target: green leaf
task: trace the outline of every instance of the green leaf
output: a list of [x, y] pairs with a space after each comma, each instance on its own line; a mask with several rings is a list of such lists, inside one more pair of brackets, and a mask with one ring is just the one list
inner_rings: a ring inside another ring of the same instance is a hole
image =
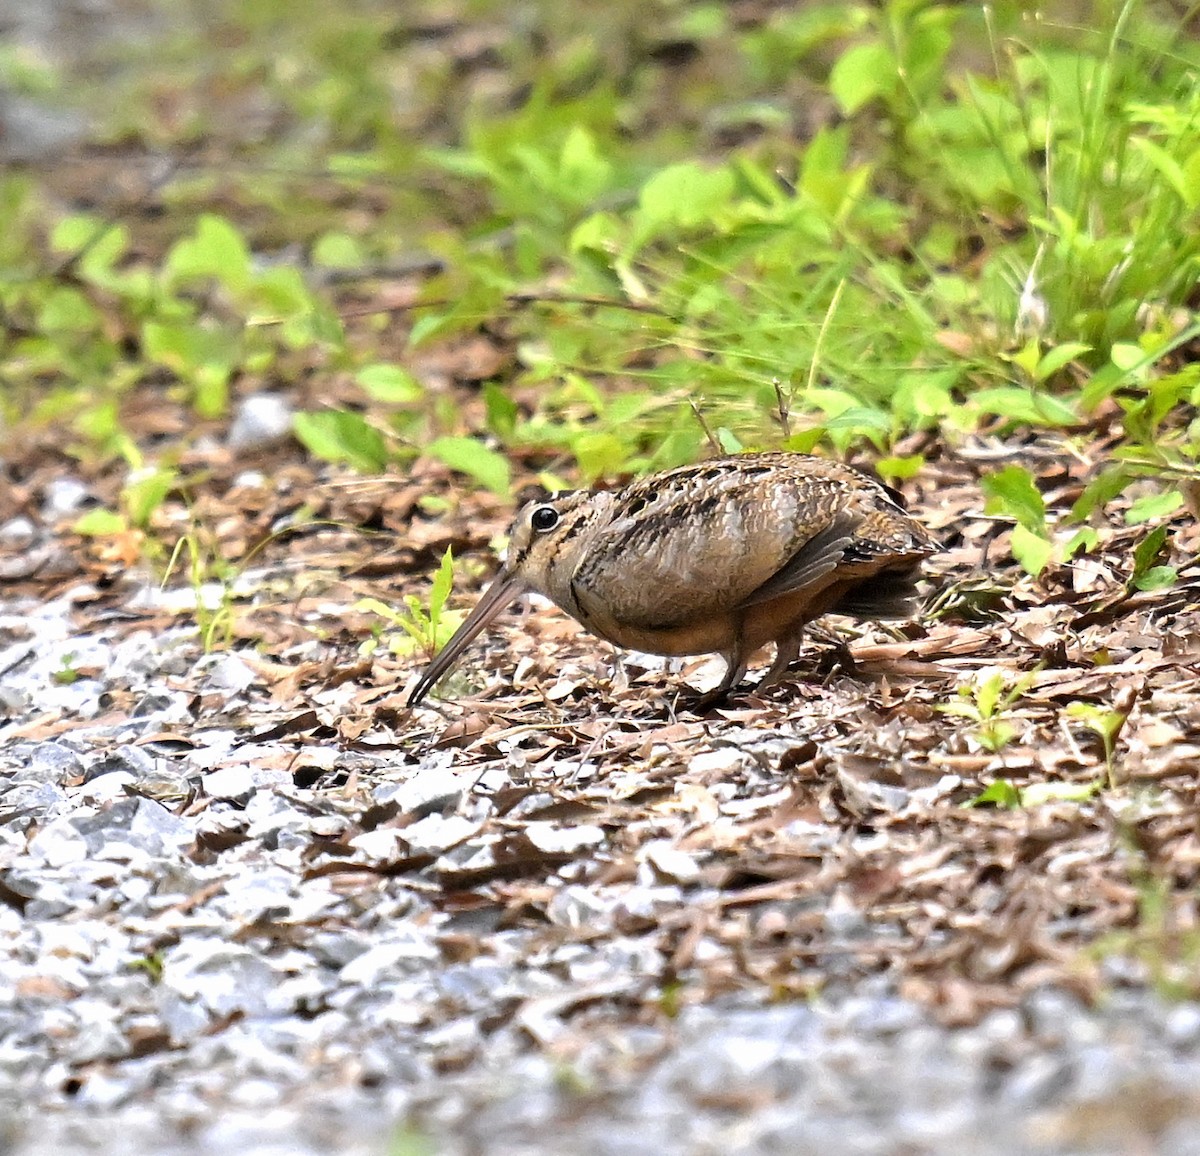
[[1007, 359], [1025, 371], [1028, 376], [1032, 378], [1036, 373], [1041, 359], [1039, 342], [1032, 337], [1022, 349], [1012, 354], [1007, 355]]
[[75, 254], [96, 243], [104, 232], [112, 227], [108, 222], [100, 221], [92, 217], [80, 214], [66, 217], [56, 224], [50, 235], [50, 245], [55, 252], [65, 254]]
[[829, 76], [829, 88], [843, 115], [850, 115], [874, 98], [881, 96], [890, 96], [895, 90], [898, 82], [896, 60], [881, 42], [871, 42], [852, 47], [837, 60]]
[[486, 412], [486, 423], [489, 430], [503, 440], [514, 438], [520, 413], [519, 407], [506, 391], [494, 382], [490, 382], [484, 385], [483, 394]]
[[1051, 559], [1053, 552], [1053, 545], [1044, 538], [1028, 530], [1022, 525], [1016, 525], [1011, 534], [1011, 548], [1014, 557], [1026, 572], [1033, 576], [1038, 575]]
[[568, 246], [570, 253], [580, 253], [586, 251], [602, 254], [605, 259], [619, 249], [628, 228], [621, 219], [609, 212], [598, 212], [585, 217], [571, 232]]
[[231, 222], [220, 216], [206, 214], [200, 217], [194, 235], [177, 241], [168, 253], [164, 266], [167, 276], [173, 280], [186, 280], [202, 278], [214, 278], [233, 292], [240, 292], [249, 286], [251, 270], [250, 252], [241, 234]]
[[576, 204], [591, 204], [605, 191], [611, 181], [612, 165], [600, 155], [593, 135], [585, 126], [577, 124], [571, 128], [563, 144], [559, 159], [559, 176], [564, 185], [564, 191]]
[[78, 269], [82, 279], [132, 301], [150, 301], [156, 291], [156, 276], [150, 269], [123, 263], [129, 244], [128, 230], [123, 226], [110, 227], [80, 253]]
[[1008, 780], [997, 779], [978, 795], [971, 799], [968, 805], [977, 806], [990, 804], [1007, 809], [1038, 806], [1054, 802], [1083, 802], [1093, 797], [1102, 787], [1102, 780], [1096, 780], [1086, 783], [1057, 782], [1032, 784], [1020, 790]]
[[1091, 703], [1079, 702], [1072, 702], [1067, 705], [1065, 713], [1068, 717], [1078, 720], [1103, 739], [1107, 750], [1111, 750], [1114, 743], [1128, 717], [1125, 712], [1104, 708]]
[[435, 627], [452, 589], [454, 577], [452, 550], [448, 547], [444, 554], [431, 587], [429, 602], [430, 606], [430, 620]]
[[178, 477], [172, 469], [148, 468], [132, 472], [121, 493], [122, 504], [132, 524], [141, 528], [145, 528], [166, 497], [178, 485]]
[[993, 753], [997, 753], [1010, 743], [1017, 733], [1015, 726], [1006, 720], [993, 718], [980, 726], [977, 736], [978, 740], [983, 748]]
[[[345, 332], [340, 319], [330, 308], [320, 304], [302, 317], [291, 318], [284, 327], [291, 340], [293, 348], [300, 348], [307, 343], [322, 344], [334, 351], [341, 351], [345, 346], [346, 341]], [[304, 341], [299, 340], [302, 331], [305, 337]]]
[[1029, 471], [1022, 467], [1015, 465], [981, 479], [981, 486], [987, 498], [984, 509], [991, 514], [1001, 513], [1015, 518], [1020, 525], [1036, 534], [1045, 535], [1045, 503]]
[[337, 232], [329, 232], [318, 238], [312, 249], [312, 261], [314, 265], [326, 268], [339, 269], [360, 269], [366, 262], [362, 247], [356, 238], [348, 234]]
[[76, 289], [64, 286], [52, 290], [44, 300], [37, 316], [38, 328], [48, 334], [89, 334], [99, 329], [101, 316], [88, 299], [85, 294]]
[[829, 418], [836, 418], [859, 404], [859, 399], [854, 395], [844, 390], [817, 386], [803, 391], [802, 400], [805, 405], [821, 412]]
[[355, 601], [352, 606], [353, 611], [376, 615], [383, 618], [392, 625], [398, 625], [403, 615], [392, 606], [378, 599], [371, 597], [364, 597]]
[[1188, 209], [1195, 209], [1200, 191], [1188, 177], [1180, 163], [1160, 146], [1145, 137], [1130, 137], [1128, 142], [1131, 148], [1140, 153], [1159, 174], [1173, 190]]
[[977, 795], [970, 800], [967, 805], [973, 807], [977, 806], [992, 805], [1006, 809], [1015, 809], [1021, 805], [1021, 795], [1017, 788], [1010, 781], [1003, 779], [997, 779]]
[[1131, 581], [1135, 583], [1157, 562], [1165, 546], [1168, 532], [1166, 526], [1160, 525], [1148, 533], [1136, 546], [1133, 555], [1134, 566]]
[[382, 434], [370, 425], [360, 414], [341, 410], [297, 413], [293, 419], [293, 428], [297, 438], [314, 456], [332, 462], [346, 462], [362, 472], [376, 473], [382, 471], [387, 461], [387, 452]]
[[1099, 367], [1083, 388], [1080, 395], [1080, 407], [1084, 413], [1091, 413], [1120, 386], [1125, 382], [1125, 373], [1116, 366], [1111, 364]]
[[737, 454], [743, 452], [745, 448], [743, 444], [732, 431], [722, 425], [716, 431], [716, 437], [723, 451], [728, 454]]
[[860, 405], [855, 405], [834, 416], [830, 417], [826, 424], [827, 430], [852, 430], [863, 433], [874, 430], [886, 434], [893, 429], [893, 419], [888, 411]]
[[231, 330], [202, 326], [197, 323], [166, 323], [147, 321], [142, 327], [142, 349], [146, 358], [169, 369], [183, 381], [193, 386], [195, 407], [204, 417], [220, 416], [226, 409], [228, 382], [241, 355], [242, 348], [240, 336]]
[[248, 323], [272, 322], [306, 316], [316, 308], [317, 303], [298, 269], [290, 267], [276, 267], [258, 275], [253, 286], [253, 296], [254, 307], [247, 317]]
[[242, 347], [239, 335], [231, 328], [218, 328], [210, 325], [190, 322], [176, 323], [164, 323], [147, 321], [142, 329], [143, 353], [185, 378], [193, 371], [205, 365], [217, 365], [231, 369], [241, 356]]
[[875, 464], [876, 471], [881, 477], [893, 479], [908, 479], [916, 476], [925, 464], [924, 454], [914, 454], [903, 456], [889, 456], [878, 459]]
[[1171, 489], [1160, 493], [1147, 495], [1134, 501], [1125, 514], [1125, 522], [1130, 526], [1169, 516], [1184, 505], [1184, 499], [1178, 490]]
[[[977, 722], [984, 721], [981, 716], [980, 709], [976, 703], [964, 698], [940, 704], [937, 708], [939, 712], [955, 717], [967, 718]], [[966, 688], [959, 688], [959, 695], [966, 693]]]
[[614, 434], [605, 432], [579, 434], [572, 439], [571, 446], [584, 478], [589, 481], [620, 472], [628, 460], [629, 452], [626, 443]]
[[404, 1124], [399, 1127], [389, 1139], [385, 1156], [436, 1156], [439, 1150], [438, 1143], [424, 1132], [412, 1125]]
[[1062, 552], [1064, 559], [1071, 559], [1078, 553], [1085, 553], [1095, 549], [1099, 544], [1099, 534], [1093, 527], [1085, 526], [1075, 532], [1063, 548]]
[[999, 671], [994, 671], [978, 683], [975, 693], [980, 717], [984, 719], [991, 718], [996, 712], [1004, 687], [1004, 675]]
[[825, 430], [823, 426], [817, 426], [806, 430], [794, 433], [785, 441], [784, 448], [791, 451], [802, 453], [811, 453], [825, 437]]
[[1085, 783], [1059, 782], [1038, 783], [1031, 784], [1020, 791], [1020, 805], [1024, 807], [1033, 807], [1055, 802], [1084, 802], [1092, 798], [1102, 787], [1100, 779]]
[[109, 537], [128, 530], [128, 523], [122, 515], [107, 509], [98, 508], [89, 511], [76, 520], [72, 527], [73, 531], [80, 535], [90, 537]]
[[904, 40], [900, 67], [898, 71], [906, 86], [920, 102], [931, 95], [943, 81], [943, 67], [946, 56], [952, 45], [951, 28], [958, 16], [951, 5], [914, 5], [913, 10], [923, 9], [917, 19], [910, 19]]
[[823, 127], [815, 133], [805, 148], [797, 185], [798, 189], [831, 217], [835, 215], [847, 195], [848, 175], [846, 171], [846, 160], [849, 147], [849, 127], [844, 125], [837, 128]]
[[467, 437], [443, 437], [437, 439], [427, 447], [427, 453], [443, 462], [452, 469], [470, 476], [486, 488], [503, 497], [509, 497], [511, 490], [511, 473], [509, 464], [506, 458], [475, 439]]
[[1071, 517], [1076, 520], [1084, 520], [1096, 509], [1102, 508], [1119, 495], [1135, 479], [1124, 464], [1118, 463], [1111, 466], [1104, 467], [1099, 475], [1087, 484], [1084, 490], [1072, 507]]
[[1115, 342], [1110, 349], [1110, 362], [1124, 374], [1147, 367], [1154, 358], [1149, 357], [1139, 345], [1129, 342]]
[[426, 342], [462, 327], [462, 320], [458, 313], [452, 310], [444, 311], [428, 312], [416, 319], [409, 332], [408, 340], [410, 347], [415, 348]]
[[1084, 343], [1078, 342], [1068, 342], [1057, 346], [1040, 358], [1032, 374], [1037, 381], [1044, 382], [1069, 363], [1076, 360], [1082, 353], [1090, 352], [1092, 347]]
[[1176, 568], [1168, 566], [1155, 566], [1150, 568], [1132, 583], [1140, 591], [1150, 591], [1169, 588], [1178, 581], [1178, 572]]
[[192, 398], [195, 410], [201, 417], [212, 418], [224, 415], [228, 411], [229, 392], [228, 388], [230, 377], [231, 367], [219, 364], [205, 364], [197, 367], [192, 376], [193, 393]]
[[693, 161], [668, 166], [651, 177], [642, 188], [639, 200], [640, 235], [652, 236], [662, 224], [692, 227], [710, 223], [715, 213], [729, 202], [735, 190], [735, 177], [728, 168], [706, 169]]
[[374, 400], [389, 404], [407, 404], [422, 400], [426, 392], [420, 382], [410, 373], [396, 365], [385, 363], [377, 363], [362, 367], [355, 376], [356, 383]]
[[990, 413], [1014, 421], [1035, 425], [1073, 425], [1079, 420], [1075, 411], [1057, 398], [1046, 393], [1019, 386], [1003, 386], [975, 391], [969, 395], [970, 405], [982, 413]]

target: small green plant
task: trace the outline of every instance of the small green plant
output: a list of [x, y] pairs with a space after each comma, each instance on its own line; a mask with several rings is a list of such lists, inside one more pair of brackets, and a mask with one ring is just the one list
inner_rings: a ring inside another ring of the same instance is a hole
[[379, 473], [385, 468], [388, 458], [387, 444], [383, 433], [361, 414], [343, 409], [297, 413], [293, 420], [295, 436], [314, 456], [326, 461], [347, 464], [364, 473]]
[[1132, 590], [1149, 591], [1172, 586], [1178, 578], [1178, 571], [1173, 567], [1159, 564], [1167, 548], [1167, 528], [1160, 525], [1146, 535], [1134, 550], [1133, 569], [1127, 586]]
[[938, 710], [945, 714], [966, 718], [976, 723], [975, 738], [983, 748], [993, 753], [999, 752], [1018, 734], [1016, 726], [1004, 716], [1032, 685], [1036, 672], [1031, 672], [1016, 676], [1010, 671], [995, 668], [980, 672], [973, 683], [958, 687], [957, 700], [938, 705]]
[[162, 951], [156, 951], [130, 961], [128, 967], [132, 970], [143, 972], [154, 985], [161, 982], [165, 967], [165, 960]]
[[989, 805], [1004, 809], [1016, 809], [1029, 808], [1056, 802], [1084, 802], [1093, 797], [1102, 785], [1099, 780], [1082, 783], [1057, 781], [1031, 784], [1025, 787], [1019, 787], [1008, 779], [1000, 778], [995, 780], [968, 802], [967, 806], [982, 806]]
[[1051, 561], [1054, 551], [1047, 523], [1045, 502], [1029, 471], [1023, 467], [1014, 465], [981, 479], [981, 485], [986, 497], [985, 512], [1011, 518], [1015, 523], [1011, 535], [1011, 548], [1013, 555], [1028, 573], [1036, 575]]
[[1116, 786], [1115, 772], [1116, 744], [1121, 732], [1128, 717], [1128, 713], [1112, 708], [1106, 708], [1083, 702], [1073, 702], [1067, 705], [1065, 712], [1066, 717], [1079, 722], [1099, 738], [1103, 747], [1108, 785], [1110, 789]]
[[60, 665], [53, 675], [54, 682], [59, 685], [70, 685], [78, 681], [81, 676], [79, 671], [75, 668], [76, 655], [72, 653], [64, 653], [60, 658]]
[[[382, 622], [401, 631], [388, 642], [391, 652], [400, 655], [409, 655], [423, 650], [430, 658], [443, 647], [461, 623], [465, 615], [456, 611], [446, 611], [445, 606], [453, 587], [454, 577], [454, 560], [449, 547], [444, 554], [432, 584], [427, 604], [423, 605], [417, 596], [409, 595], [404, 598], [405, 608], [400, 611], [375, 598], [360, 599], [355, 605], [356, 610], [376, 614]], [[365, 644], [368, 653], [376, 646], [375, 639]]]
[[659, 1009], [666, 1018], [674, 1020], [679, 1018], [684, 1004], [685, 988], [683, 982], [678, 979], [664, 981], [658, 1000]]
[[178, 539], [168, 560], [161, 584], [165, 587], [181, 558], [185, 559], [188, 584], [193, 593], [195, 617], [202, 647], [206, 654], [232, 646], [235, 634], [234, 587], [239, 569], [223, 557], [218, 546], [199, 525], [193, 524], [192, 528]]
[[[1137, 894], [1137, 907], [1131, 926], [1112, 931], [1086, 949], [1085, 956], [1096, 961], [1115, 956], [1133, 960], [1144, 968], [1151, 985], [1165, 999], [1195, 999], [1199, 992], [1200, 934], [1194, 927], [1191, 912], [1191, 894], [1188, 888], [1178, 888], [1169, 876], [1149, 863], [1143, 853], [1130, 845], [1131, 875]], [[1181, 904], [1187, 909], [1180, 916]]]
[[471, 477], [477, 482], [501, 497], [507, 498], [511, 492], [511, 471], [507, 458], [472, 438], [447, 436], [436, 439], [426, 447], [426, 452], [442, 461], [451, 468]]

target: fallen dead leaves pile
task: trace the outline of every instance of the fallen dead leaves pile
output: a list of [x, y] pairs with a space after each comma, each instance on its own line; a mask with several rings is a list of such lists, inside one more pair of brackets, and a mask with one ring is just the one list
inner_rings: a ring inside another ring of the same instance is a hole
[[[756, 1004], [831, 998], [879, 983], [953, 1026], [1052, 988], [1092, 1003], [1121, 986], [1195, 996], [1200, 624], [1200, 598], [1187, 566], [1197, 542], [1191, 523], [1173, 527], [1177, 586], [1147, 595], [1126, 587], [1136, 533], [1114, 523], [1098, 555], [1030, 580], [1006, 556], [1007, 527], [982, 516], [971, 446], [934, 452], [910, 503], [948, 545], [930, 567], [936, 617], [898, 628], [854, 627], [851, 670], [816, 639], [792, 679], [759, 697], [752, 687], [703, 717], [688, 712], [682, 684], [716, 679], [718, 660], [663, 661], [617, 654], [545, 604], [516, 608], [471, 651], [438, 699], [409, 712], [403, 700], [426, 656], [392, 656], [384, 626], [356, 602], [420, 594], [447, 545], [485, 571], [511, 511], [495, 499], [468, 494], [438, 466], [386, 480], [338, 477], [302, 464], [286, 446], [272, 460], [211, 462], [188, 502], [168, 501], [152, 534], [204, 530], [216, 555], [230, 559], [231, 645], [205, 657], [190, 624], [203, 590], [156, 581], [114, 542], [83, 539], [69, 529], [88, 500], [115, 502], [111, 479], [83, 476], [70, 509], [60, 510], [66, 463], [47, 449], [13, 463], [0, 505], [1, 655], [5, 720], [0, 729], [0, 894], [19, 1006], [81, 1008], [94, 993], [89, 967], [136, 975], [136, 997], [98, 1043], [81, 1016], [59, 1024], [39, 1079], [100, 1096], [135, 1059], [187, 1066], [190, 1050], [280, 1013], [313, 1018], [409, 984], [388, 1006], [437, 1072], [467, 1070], [496, 1031], [567, 1064], [612, 1025], [660, 1024], [725, 997]], [[986, 722], [941, 708], [974, 701], [989, 678], [1011, 693], [994, 716], [1007, 740], [988, 750]], [[493, 966], [523, 978], [459, 1003], [437, 984]], [[1063, 486], [1085, 483], [1087, 463], [1041, 450], [1035, 458]], [[1017, 810], [970, 804], [998, 779], [1027, 794]], [[89, 921], [86, 939], [45, 948], [46, 920]], [[352, 1055], [322, 1056], [345, 1079], [363, 1078]], [[90, 862], [86, 895], [71, 880]]]

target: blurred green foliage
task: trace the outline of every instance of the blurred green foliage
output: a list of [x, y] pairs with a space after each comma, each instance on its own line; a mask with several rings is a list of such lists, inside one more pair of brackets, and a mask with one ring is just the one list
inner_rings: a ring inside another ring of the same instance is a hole
[[[147, 466], [125, 432], [124, 409], [139, 388], [162, 388], [209, 421], [226, 417], [233, 392], [315, 376], [338, 384], [325, 399], [310, 387], [294, 432], [312, 455], [368, 471], [430, 453], [477, 485], [507, 494], [513, 457], [588, 481], [694, 459], [706, 438], [696, 410], [724, 447], [873, 448], [887, 477], [911, 476], [922, 458], [894, 450], [914, 430], [956, 439], [977, 430], [1087, 440], [1096, 422], [1118, 420], [1123, 435], [1104, 470], [1068, 514], [1081, 525], [1138, 479], [1158, 482], [1130, 513], [1131, 522], [1168, 518], [1197, 458], [1194, 296], [1200, 249], [1200, 99], [1194, 81], [1200, 46], [1168, 6], [1133, 2], [1049, 6], [922, 3], [779, 5], [749, 18], [729, 4], [618, 0], [610, 5], [472, 0], [416, 6], [357, 0], [331, 8], [318, 0], [211, 1], [200, 10], [159, 0], [163, 34], [103, 49], [103, 66], [74, 82], [0, 58], [0, 76], [93, 109], [99, 146], [143, 168], [140, 198], [50, 194], [65, 178], [35, 168], [0, 175], [1, 402], [6, 423], [63, 424], [74, 452]], [[1085, 528], [1068, 542], [1019, 460], [986, 482], [988, 509], [1015, 522], [1014, 553], [1032, 573], [1091, 543]], [[436, 382], [421, 375], [422, 356], [484, 332], [513, 350], [512, 363], [478, 381]], [[399, 308], [381, 290], [413, 264], [435, 270]], [[152, 150], [175, 158], [166, 177], [144, 162]]]

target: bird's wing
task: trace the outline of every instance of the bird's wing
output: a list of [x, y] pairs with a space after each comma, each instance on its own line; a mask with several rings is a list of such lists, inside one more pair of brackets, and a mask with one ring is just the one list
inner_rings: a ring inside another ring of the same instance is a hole
[[663, 630], [733, 611], [751, 597], [761, 601], [820, 580], [839, 564], [861, 515], [841, 512], [844, 486], [825, 478], [779, 468], [720, 468], [711, 463], [703, 470], [680, 470], [641, 482], [624, 491], [612, 521], [596, 529], [571, 581], [578, 601], [590, 607], [602, 607], [620, 626]]
[[860, 514], [840, 513], [825, 527], [802, 544], [783, 566], [749, 595], [741, 604], [747, 606], [764, 603], [814, 585], [826, 577], [842, 562], [853, 543], [855, 531], [862, 521]]

